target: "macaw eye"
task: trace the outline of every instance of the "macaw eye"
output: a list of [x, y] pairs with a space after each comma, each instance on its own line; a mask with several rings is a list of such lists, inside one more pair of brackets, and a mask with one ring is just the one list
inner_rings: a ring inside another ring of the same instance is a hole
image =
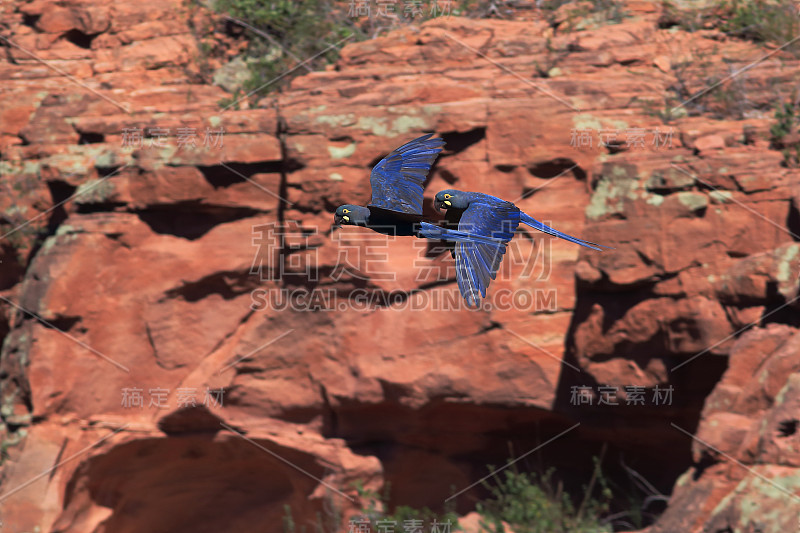
[[448, 199], [452, 197], [452, 195], [450, 194], [445, 194], [444, 197], [444, 199]]
[[347, 214], [351, 211], [348, 209], [343, 209], [343, 211], [341, 211], [345, 214]]

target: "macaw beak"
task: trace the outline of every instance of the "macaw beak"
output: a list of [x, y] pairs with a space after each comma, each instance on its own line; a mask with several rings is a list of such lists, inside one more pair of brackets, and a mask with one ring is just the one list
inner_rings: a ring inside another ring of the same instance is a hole
[[451, 201], [445, 200], [441, 200], [435, 199], [434, 202], [434, 208], [435, 208], [437, 212], [441, 213], [441, 209], [444, 208], [446, 209], [451, 207], [452, 205]]

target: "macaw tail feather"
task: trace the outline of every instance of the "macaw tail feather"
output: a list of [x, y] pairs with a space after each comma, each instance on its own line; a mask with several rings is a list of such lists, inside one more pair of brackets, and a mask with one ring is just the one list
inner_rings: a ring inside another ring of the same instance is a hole
[[607, 246], [580, 239], [569, 235], [550, 227], [540, 222], [523, 212], [520, 212], [520, 222], [521, 222], [539, 231], [558, 237], [585, 247], [600, 251], [604, 248], [608, 249], [612, 248]]

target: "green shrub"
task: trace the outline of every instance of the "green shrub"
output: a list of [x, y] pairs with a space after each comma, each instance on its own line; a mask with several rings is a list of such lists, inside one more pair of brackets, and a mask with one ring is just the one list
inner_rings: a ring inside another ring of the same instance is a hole
[[217, 10], [251, 27], [249, 43], [245, 60], [251, 74], [250, 79], [242, 86], [245, 92], [258, 91], [262, 94], [279, 88], [296, 76], [312, 70], [317, 70], [335, 61], [344, 42], [332, 47], [337, 42], [350, 36], [349, 41], [364, 39], [364, 35], [356, 24], [356, 19], [349, 17], [347, 12], [330, 0], [218, 0], [215, 5]]
[[396, 524], [395, 531], [403, 531], [403, 523], [408, 520], [421, 520], [425, 531], [430, 531], [434, 521], [441, 523], [450, 521], [450, 532], [455, 532], [458, 526], [458, 516], [454, 510], [455, 501], [446, 506], [443, 513], [437, 513], [426, 507], [418, 509], [408, 506], [397, 506], [389, 513], [390, 504], [389, 500], [390, 484], [386, 483], [382, 497], [376, 492], [365, 489], [359, 483], [357, 487], [358, 495], [362, 502], [367, 502], [361, 513], [370, 519], [370, 523], [374, 525], [379, 521], [387, 522]]
[[[608, 513], [611, 499], [611, 492], [599, 468], [599, 460], [595, 458], [595, 470], [591, 481], [584, 489], [585, 495], [580, 504], [576, 507], [571, 496], [564, 491], [560, 483], [554, 486], [553, 477], [554, 469], [550, 469], [543, 475], [520, 473], [508, 468], [498, 478], [497, 484], [493, 486], [485, 484], [492, 494], [490, 499], [477, 505], [477, 510], [483, 518], [483, 528], [492, 533], [501, 533], [505, 531], [503, 523], [508, 524], [515, 533], [594, 533], [610, 529], [600, 517]], [[598, 485], [599, 495], [593, 496], [595, 485]]]
[[775, 108], [775, 122], [770, 129], [771, 139], [773, 148], [780, 149], [784, 157], [784, 165], [791, 168], [797, 168], [800, 164], [800, 140], [798, 136], [800, 133], [800, 99], [794, 98], [789, 101], [778, 103]]
[[[722, 2], [721, 6], [726, 13], [720, 29], [729, 35], [758, 42], [771, 43], [781, 46], [788, 43], [800, 35], [800, 17], [798, 17], [798, 9], [794, 2], [789, 0], [733, 0], [726, 2]], [[800, 45], [796, 42], [785, 48], [796, 53], [800, 51]]]
[[[700, 7], [692, 7], [685, 1], [681, 7], [676, 6], [678, 2], [664, 1], [663, 8], [659, 23], [661, 27], [677, 27], [691, 32], [703, 29], [716, 28], [729, 36], [761, 43], [771, 43], [778, 46], [786, 45], [800, 34], [800, 19], [798, 9], [793, 0], [720, 0], [712, 4], [700, 3]], [[800, 42], [794, 42], [784, 48], [797, 56], [800, 51]]]
[[[555, 0], [547, 2], [542, 2], [540, 8], [549, 24], [554, 27], [558, 25], [559, 31], [584, 30], [621, 22], [630, 15], [625, 8], [624, 2], [617, 0], [595, 0], [591, 1], [559, 0]], [[556, 12], [564, 5], [570, 6], [566, 8], [566, 21], [556, 21]]]
[[[606, 447], [593, 460], [594, 466], [590, 480], [583, 486], [579, 496], [566, 492], [561, 483], [554, 480], [555, 469], [551, 469], [541, 475], [520, 472], [512, 465], [492, 476], [493, 481], [481, 483], [490, 492], [488, 497], [475, 505], [480, 518], [480, 528], [483, 533], [503, 533], [510, 529], [517, 533], [603, 533], [618, 529], [640, 529], [651, 524], [658, 518], [659, 510], [654, 504], [665, 505], [668, 496], [661, 493], [640, 474], [621, 461], [622, 466], [628, 474], [628, 483], [619, 477], [616, 483], [606, 478], [601, 469]], [[438, 513], [427, 508], [417, 509], [406, 506], [397, 506], [390, 511], [389, 498], [390, 487], [386, 483], [383, 495], [364, 488], [362, 483], [356, 481], [355, 486], [360, 506], [358, 512], [348, 518], [358, 532], [358, 526], [367, 522], [372, 533], [392, 530], [385, 525], [393, 522], [395, 532], [400, 533], [409, 519], [423, 525], [423, 531], [449, 531], [441, 525], [450, 522], [449, 533], [456, 533], [461, 530], [455, 508], [455, 499], [446, 502], [444, 510]], [[318, 513], [315, 521], [305, 520], [303, 525], [296, 524], [289, 507], [285, 506], [284, 533], [340, 533], [344, 516], [338, 496], [331, 491], [325, 499], [324, 513]], [[491, 472], [496, 472], [492, 466], [487, 466]], [[439, 528], [432, 528], [435, 520]]]

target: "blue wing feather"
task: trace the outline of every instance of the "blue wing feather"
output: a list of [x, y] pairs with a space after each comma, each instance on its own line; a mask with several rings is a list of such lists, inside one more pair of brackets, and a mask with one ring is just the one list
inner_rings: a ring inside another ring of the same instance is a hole
[[423, 185], [431, 166], [442, 149], [445, 140], [439, 138], [431, 139], [432, 134], [426, 134], [403, 145], [396, 149], [380, 161], [372, 170], [370, 180], [372, 191], [372, 197], [369, 205], [387, 210], [422, 216]]
[[455, 241], [456, 280], [460, 292], [469, 306], [476, 307], [480, 305], [481, 298], [485, 296], [491, 280], [496, 279], [496, 275], [506, 250], [506, 245], [512, 238], [520, 222], [520, 211], [514, 204], [486, 195], [481, 195], [470, 203], [469, 207], [462, 213], [457, 230], [445, 228], [422, 222], [420, 234], [428, 238]]
[[478, 307], [492, 279], [496, 279], [496, 275], [506, 250], [506, 243], [511, 240], [518, 226], [522, 223], [544, 232], [583, 246], [596, 249], [608, 247], [573, 237], [541, 223], [518, 209], [514, 204], [492, 196], [480, 193], [471, 193], [469, 207], [463, 212], [458, 220], [458, 229], [454, 230], [423, 224], [422, 235], [430, 238], [455, 241], [454, 251], [456, 266], [456, 277], [459, 290], [469, 306]]
[[485, 295], [485, 288], [481, 291], [480, 287], [473, 277], [472, 271], [464, 253], [463, 247], [472, 243], [457, 242], [456, 247], [457, 251], [456, 256], [456, 277], [459, 290], [469, 306], [476, 307], [480, 304], [480, 298]]
[[[472, 241], [458, 242], [455, 247], [457, 280], [460, 292], [470, 306], [477, 306], [480, 302], [477, 293], [484, 297], [491, 280], [495, 278], [506, 249], [505, 243], [511, 240], [520, 222], [520, 211], [512, 203], [486, 196], [472, 201], [459, 220], [458, 231], [473, 236]], [[477, 237], [492, 238], [495, 242], [479, 241]]]
[[459, 289], [469, 306], [476, 307], [480, 304], [480, 298], [485, 297], [487, 289], [491, 279], [495, 279], [497, 270], [506, 251], [506, 241], [485, 235], [468, 233], [463, 231], [445, 228], [426, 222], [421, 222], [419, 234], [424, 237], [432, 239], [451, 241], [455, 242], [456, 278]]

